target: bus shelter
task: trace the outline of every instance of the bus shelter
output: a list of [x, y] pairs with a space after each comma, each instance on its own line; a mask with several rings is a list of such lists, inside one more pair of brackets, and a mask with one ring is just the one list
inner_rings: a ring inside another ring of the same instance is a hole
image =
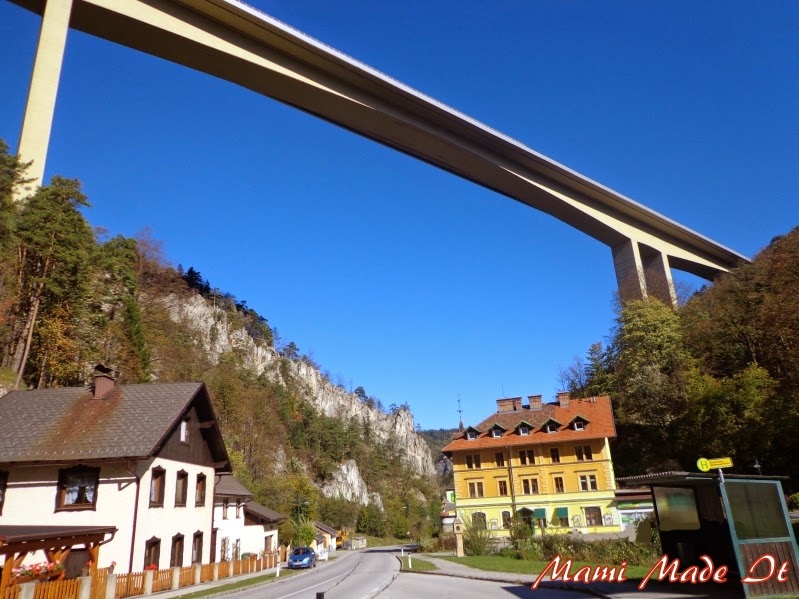
[[700, 556], [709, 556], [717, 567], [723, 565], [729, 568], [729, 579], [740, 580], [746, 597], [799, 597], [799, 556], [781, 484], [785, 477], [756, 476], [724, 474], [719, 471], [705, 473], [671, 472], [621, 478], [617, 481], [624, 486], [648, 485], [652, 489], [656, 518], [664, 553], [671, 558], [680, 558], [680, 570], [692, 565], [705, 566]]

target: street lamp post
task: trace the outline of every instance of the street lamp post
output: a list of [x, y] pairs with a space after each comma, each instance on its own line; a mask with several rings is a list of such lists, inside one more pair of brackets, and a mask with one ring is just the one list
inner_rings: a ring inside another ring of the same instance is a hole
[[403, 506], [406, 512], [407, 522], [408, 536], [409, 542], [413, 543], [412, 542], [412, 535], [411, 520], [410, 513], [411, 509], [410, 505], [405, 505]]

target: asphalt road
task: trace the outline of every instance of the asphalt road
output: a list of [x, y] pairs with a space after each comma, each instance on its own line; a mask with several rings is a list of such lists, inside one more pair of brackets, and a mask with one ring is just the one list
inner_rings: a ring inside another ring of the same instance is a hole
[[463, 599], [492, 597], [550, 599], [586, 599], [586, 594], [540, 589], [533, 592], [528, 586], [497, 582], [480, 581], [444, 576], [437, 576], [409, 573], [400, 573], [398, 561], [395, 556], [399, 548], [386, 549], [375, 549], [358, 552], [348, 552], [329, 563], [322, 562], [317, 568], [308, 570], [275, 583], [236, 593], [230, 596], [236, 599], [316, 599], [318, 593], [324, 593], [324, 599], [416, 599], [423, 598], [446, 599], [451, 598]]

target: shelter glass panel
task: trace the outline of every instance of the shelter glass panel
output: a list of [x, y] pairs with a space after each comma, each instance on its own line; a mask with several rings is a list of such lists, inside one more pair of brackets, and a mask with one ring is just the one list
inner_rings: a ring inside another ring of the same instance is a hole
[[680, 487], [661, 487], [655, 486], [653, 490], [659, 519], [659, 527], [661, 531], [680, 530], [698, 530], [700, 526], [699, 518], [693, 489]]
[[789, 533], [783, 511], [779, 488], [779, 483], [752, 483], [728, 481], [725, 485], [730, 506], [732, 520], [739, 540], [777, 538], [788, 537]]

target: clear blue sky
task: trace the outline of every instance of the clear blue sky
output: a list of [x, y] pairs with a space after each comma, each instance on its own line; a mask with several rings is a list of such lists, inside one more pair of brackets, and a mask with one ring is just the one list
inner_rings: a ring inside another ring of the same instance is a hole
[[[456, 426], [459, 394], [466, 422], [481, 421], [501, 395], [555, 394], [559, 370], [609, 332], [615, 283], [610, 250], [557, 220], [261, 96], [198, 73], [77, 32], [70, 32], [46, 173], [80, 178], [94, 207], [86, 213], [91, 223], [129, 236], [150, 225], [174, 264], [193, 265], [213, 284], [245, 300], [335, 376], [380, 398], [386, 404], [408, 402], [423, 428]], [[405, 2], [250, 0], [251, 4], [314, 37], [519, 140], [538, 151], [749, 257], [799, 223], [799, 4], [793, 0], [765, 2], [562, 2]], [[0, 134], [16, 149], [40, 18], [4, 0], [0, 0], [0, 51], [3, 55]]]

